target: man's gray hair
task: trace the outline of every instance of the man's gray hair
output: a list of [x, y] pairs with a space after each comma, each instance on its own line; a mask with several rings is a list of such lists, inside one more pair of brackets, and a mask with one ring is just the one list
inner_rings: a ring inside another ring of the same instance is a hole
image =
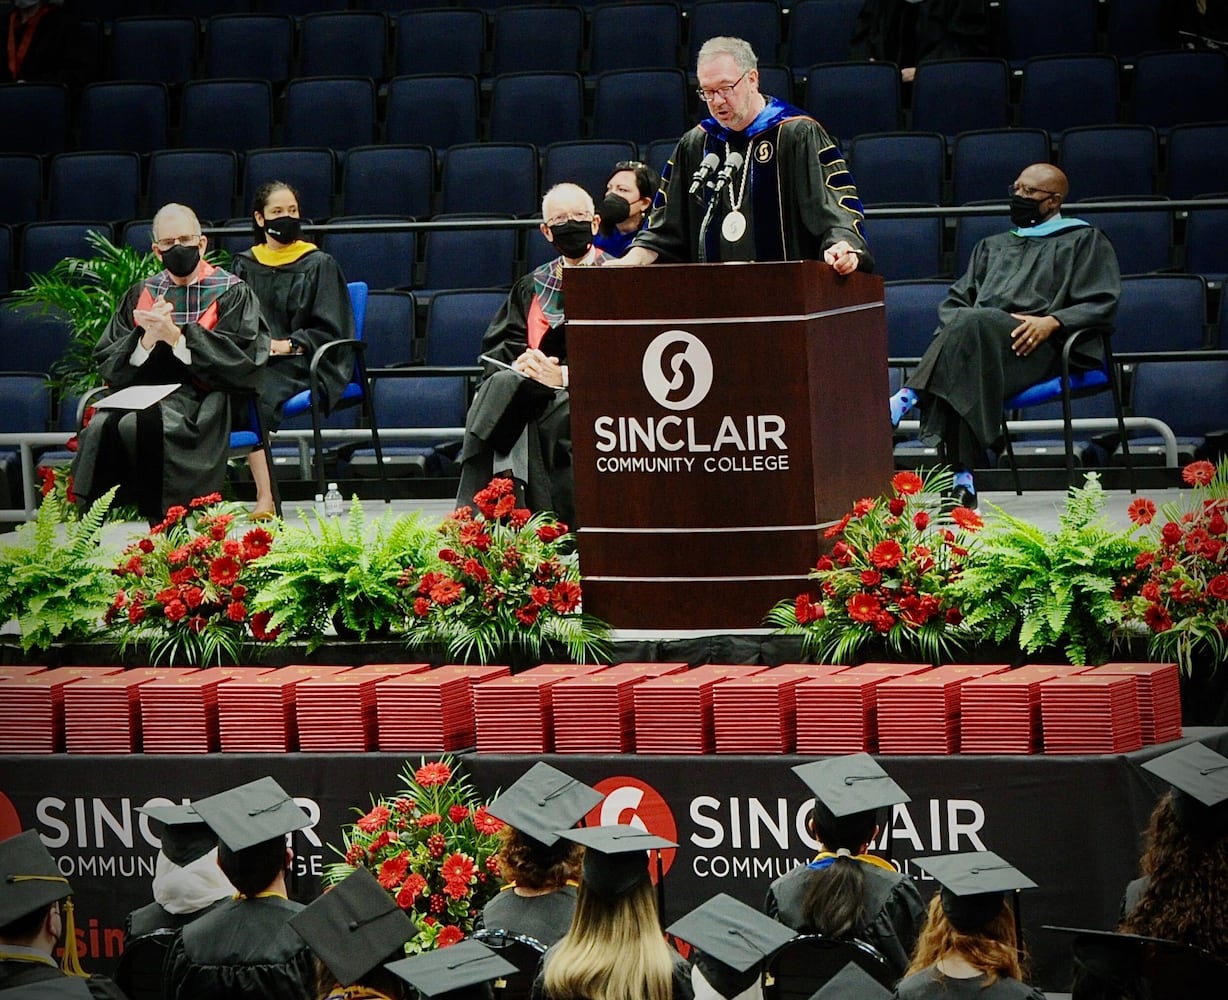
[[191, 221], [192, 226], [198, 235], [201, 230], [201, 225], [194, 211], [188, 206], [176, 203], [168, 203], [160, 208], [154, 216], [151, 223], [151, 235], [154, 242], [159, 238], [160, 224], [164, 218], [171, 215], [180, 214], [187, 216]]
[[547, 206], [554, 198], [556, 194], [573, 193], [580, 195], [585, 203], [588, 212], [595, 214], [595, 204], [591, 196], [585, 189], [578, 185], [570, 182], [561, 182], [551, 187], [545, 194], [542, 200], [541, 212], [543, 221], [551, 217], [547, 210]]
[[732, 57], [740, 70], [746, 72], [757, 68], [757, 57], [749, 43], [741, 38], [726, 36], [716, 36], [704, 42], [697, 55], [696, 65], [721, 55], [728, 55]]

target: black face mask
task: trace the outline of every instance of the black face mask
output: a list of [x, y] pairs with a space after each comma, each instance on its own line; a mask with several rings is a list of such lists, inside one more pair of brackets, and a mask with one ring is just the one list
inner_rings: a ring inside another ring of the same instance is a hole
[[627, 220], [630, 215], [630, 204], [622, 197], [616, 194], [607, 194], [601, 204], [599, 210], [601, 221], [600, 227], [602, 232], [608, 234], [614, 231], [617, 225]]
[[1041, 220], [1042, 215], [1041, 206], [1044, 201], [1037, 201], [1014, 193], [1010, 201], [1010, 217], [1013, 224], [1020, 228], [1029, 228], [1038, 224]]
[[592, 244], [593, 238], [591, 222], [569, 221], [565, 223], [550, 227], [554, 245], [562, 256], [572, 259], [580, 259]]
[[198, 244], [185, 246], [181, 245], [176, 245], [169, 249], [161, 252], [162, 264], [171, 274], [181, 278], [186, 278], [194, 273], [200, 263], [200, 249]]
[[291, 244], [300, 238], [302, 226], [300, 218], [288, 216], [266, 219], [264, 228], [265, 233], [284, 245]]

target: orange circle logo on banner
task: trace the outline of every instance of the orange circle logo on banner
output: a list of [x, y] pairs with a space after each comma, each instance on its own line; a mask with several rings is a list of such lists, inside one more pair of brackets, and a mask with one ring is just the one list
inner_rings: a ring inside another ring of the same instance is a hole
[[[614, 776], [598, 782], [593, 787], [607, 797], [585, 816], [586, 826], [622, 824], [631, 825], [672, 841], [677, 841], [677, 828], [672, 811], [662, 796], [650, 785], [636, 778], [625, 776]], [[661, 851], [663, 872], [668, 874], [677, 852], [674, 848]], [[654, 863], [652, 873], [655, 882], [656, 872]]]

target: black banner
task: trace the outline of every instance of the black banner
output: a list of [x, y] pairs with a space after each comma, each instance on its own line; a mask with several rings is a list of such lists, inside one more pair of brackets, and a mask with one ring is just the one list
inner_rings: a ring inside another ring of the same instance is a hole
[[[1118, 919], [1122, 890], [1136, 872], [1142, 832], [1162, 785], [1140, 763], [1180, 745], [1175, 743], [1123, 755], [1063, 757], [1018, 756], [958, 757], [880, 756], [879, 761], [912, 797], [910, 804], [896, 807], [880, 848], [915, 879], [927, 898], [934, 887], [911, 862], [919, 856], [982, 849], [997, 851], [1039, 884], [1020, 900], [1035, 983], [1053, 990], [1069, 988], [1068, 939], [1040, 930], [1042, 923], [1108, 928]], [[340, 843], [340, 828], [357, 817], [353, 809], [397, 790], [405, 756], [391, 754], [295, 755], [141, 756], [115, 757], [25, 756], [0, 759], [0, 837], [36, 828], [75, 890], [87, 969], [108, 973], [119, 956], [125, 914], [148, 901], [157, 841], [136, 808], [149, 802], [191, 800], [270, 773], [317, 821], [296, 835], [292, 896], [305, 902], [320, 892], [320, 874], [337, 856], [327, 845]], [[591, 822], [633, 822], [680, 844], [666, 861], [666, 921], [673, 919], [722, 890], [759, 907], [769, 881], [814, 853], [805, 829], [811, 802], [789, 767], [807, 758], [720, 756], [694, 757], [553, 755], [547, 760], [608, 794]], [[518, 778], [538, 758], [465, 754], [460, 757], [481, 792], [488, 797]], [[1186, 731], [1222, 752], [1228, 752], [1228, 729]]]

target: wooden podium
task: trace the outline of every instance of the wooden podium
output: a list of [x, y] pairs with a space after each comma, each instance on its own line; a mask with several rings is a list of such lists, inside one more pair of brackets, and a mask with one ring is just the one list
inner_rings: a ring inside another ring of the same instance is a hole
[[566, 269], [564, 282], [579, 553], [585, 610], [621, 629], [724, 629], [761, 627], [769, 607], [806, 589], [806, 576], [818, 558], [822, 526], [841, 517], [856, 499], [886, 491], [892, 471], [882, 279], [857, 273], [841, 279], [826, 263], [796, 262]]

